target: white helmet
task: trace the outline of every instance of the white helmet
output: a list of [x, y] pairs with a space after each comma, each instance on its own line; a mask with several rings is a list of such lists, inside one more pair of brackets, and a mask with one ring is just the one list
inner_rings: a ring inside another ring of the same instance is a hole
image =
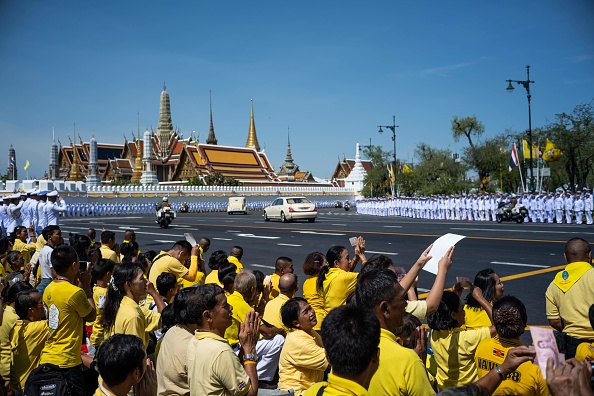
[[164, 202], [168, 202], [168, 198], [167, 197], [163, 197], [162, 201]]

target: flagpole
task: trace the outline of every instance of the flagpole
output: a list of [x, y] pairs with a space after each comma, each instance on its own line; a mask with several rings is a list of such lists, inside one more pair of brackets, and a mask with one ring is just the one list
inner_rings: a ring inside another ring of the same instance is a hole
[[[523, 191], [521, 192], [525, 192], [524, 183], [522, 172], [522, 167], [520, 167], [519, 172], [521, 180], [522, 189]], [[515, 143], [514, 141], [514, 145], [515, 147]], [[525, 158], [524, 161], [525, 163]], [[524, 151], [523, 149], [522, 151]]]

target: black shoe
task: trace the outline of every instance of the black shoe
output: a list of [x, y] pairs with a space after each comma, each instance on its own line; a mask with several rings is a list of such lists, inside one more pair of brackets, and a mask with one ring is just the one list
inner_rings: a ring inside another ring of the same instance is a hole
[[272, 382], [272, 381], [259, 380], [258, 383], [259, 381], [258, 387], [261, 389], [277, 389], [277, 384]]

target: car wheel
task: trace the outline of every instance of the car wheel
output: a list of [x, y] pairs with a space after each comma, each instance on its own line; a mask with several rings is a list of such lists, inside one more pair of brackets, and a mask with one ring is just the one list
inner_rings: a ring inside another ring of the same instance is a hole
[[502, 215], [498, 214], [497, 213], [496, 218], [497, 223], [501, 223], [503, 220]]
[[264, 221], [267, 222], [270, 220], [269, 217], [268, 217], [266, 212], [264, 212], [263, 218], [264, 216]]
[[282, 223], [286, 223], [287, 221], [286, 217], [285, 216], [284, 212], [281, 212], [281, 221]]
[[310, 218], [309, 217], [308, 222], [312, 223], [315, 222], [316, 219], [314, 218]]

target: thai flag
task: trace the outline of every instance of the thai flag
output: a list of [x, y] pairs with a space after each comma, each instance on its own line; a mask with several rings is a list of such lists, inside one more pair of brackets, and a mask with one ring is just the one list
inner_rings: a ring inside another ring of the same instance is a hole
[[511, 156], [509, 164], [508, 172], [510, 172], [516, 167], [519, 165], [519, 161], [515, 143], [514, 142], [512, 148], [511, 152]]
[[13, 156], [11, 156], [10, 160], [10, 164], [14, 166], [16, 166], [16, 162], [14, 154]]

